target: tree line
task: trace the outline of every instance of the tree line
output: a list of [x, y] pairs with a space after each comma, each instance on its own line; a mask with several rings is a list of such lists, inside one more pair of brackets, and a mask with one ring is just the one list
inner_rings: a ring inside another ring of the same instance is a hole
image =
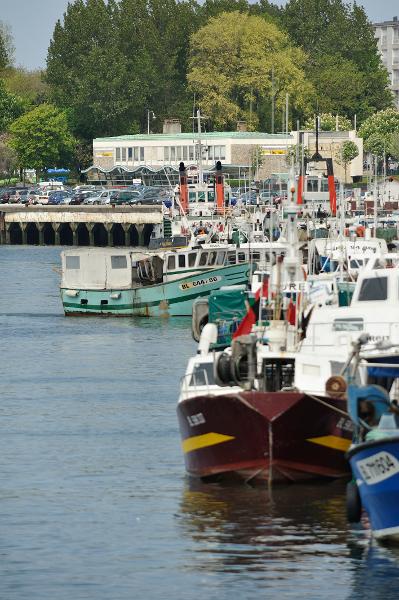
[[[250, 130], [282, 132], [288, 119], [289, 127], [303, 126], [316, 112], [340, 116], [346, 122], [365, 124], [380, 111], [394, 110], [388, 75], [380, 60], [372, 26], [360, 5], [342, 0], [289, 0], [282, 8], [266, 0], [250, 3], [246, 0], [206, 0], [202, 3], [191, 0], [74, 0], [69, 3], [65, 13], [56, 24], [48, 50], [46, 70], [30, 73], [12, 66], [12, 41], [6, 28], [0, 26], [0, 159], [8, 152], [20, 166], [44, 169], [49, 166], [72, 165], [78, 170], [91, 164], [92, 138], [146, 132], [148, 110], [156, 117], [150, 121], [152, 132], [161, 131], [165, 117], [179, 117], [186, 131], [192, 128], [193, 109], [199, 107], [207, 119], [207, 130], [234, 130], [236, 122], [244, 120]], [[284, 114], [288, 94], [289, 114]]]

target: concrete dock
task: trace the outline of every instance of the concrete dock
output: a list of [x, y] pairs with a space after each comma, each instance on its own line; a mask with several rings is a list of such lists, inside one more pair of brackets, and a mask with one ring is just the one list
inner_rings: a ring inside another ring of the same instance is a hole
[[27, 205], [0, 205], [0, 244], [56, 245], [103, 246], [138, 246], [147, 245], [154, 225], [163, 222], [162, 206], [112, 206], [64, 205], [58, 206], [48, 205]]

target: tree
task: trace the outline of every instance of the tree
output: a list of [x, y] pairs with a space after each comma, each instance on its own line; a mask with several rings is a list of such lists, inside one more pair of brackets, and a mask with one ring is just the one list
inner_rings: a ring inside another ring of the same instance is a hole
[[[334, 115], [330, 113], [324, 113], [319, 116], [319, 126], [321, 131], [337, 131], [337, 120], [338, 122], [338, 131], [348, 131], [353, 129], [352, 124], [350, 120], [340, 115]], [[306, 122], [304, 128], [307, 130], [314, 130], [316, 125], [315, 124], [315, 116], [309, 118]]]
[[116, 27], [115, 17], [117, 10], [115, 3], [111, 1], [107, 4], [102, 0], [76, 0], [74, 4], [69, 4], [62, 25], [60, 20], [56, 25], [48, 52], [46, 79], [51, 89], [51, 98], [56, 105], [69, 111], [71, 124], [75, 133], [88, 140], [96, 136], [122, 134], [128, 122], [132, 121], [135, 115], [133, 104], [145, 94], [146, 84], [137, 75], [138, 70], [126, 58], [120, 48], [120, 34]]
[[0, 78], [0, 133], [5, 132], [13, 121], [23, 113], [24, 109], [24, 104], [21, 98], [8, 92], [5, 86], [4, 80]]
[[359, 155], [359, 150], [357, 145], [352, 141], [345, 141], [341, 146], [338, 151], [336, 155], [336, 161], [340, 164], [344, 166], [344, 170], [345, 178], [344, 180], [347, 184], [347, 168], [350, 163]]
[[390, 137], [388, 148], [388, 152], [391, 157], [397, 159], [395, 160], [399, 160], [399, 131], [393, 133]]
[[44, 74], [41, 70], [29, 71], [21, 67], [8, 69], [4, 74], [4, 79], [7, 90], [13, 94], [19, 96], [27, 107], [32, 107], [40, 104], [46, 101], [48, 97], [48, 86], [44, 80]]
[[388, 150], [390, 143], [392, 134], [399, 132], [399, 111], [396, 109], [391, 108], [377, 112], [376, 114], [370, 117], [364, 122], [359, 130], [359, 134], [364, 140], [364, 146], [365, 150], [377, 156], [382, 157]]
[[10, 127], [11, 138], [10, 145], [16, 150], [20, 167], [25, 168], [33, 168], [40, 172], [51, 167], [61, 167], [69, 164], [76, 143], [70, 132], [66, 113], [49, 104], [42, 104], [15, 120]]
[[304, 76], [303, 66], [306, 60], [305, 54], [299, 49], [291, 46], [288, 37], [273, 24], [260, 17], [236, 12], [224, 13], [212, 19], [191, 37], [189, 70], [187, 78], [191, 88], [196, 94], [200, 101], [201, 108], [212, 120], [216, 127], [231, 127], [239, 120], [246, 120], [249, 130], [256, 130], [266, 106], [271, 106], [272, 88], [272, 71], [274, 70], [274, 90], [277, 110], [282, 110], [285, 105], [286, 93], [290, 96], [291, 107], [301, 113], [309, 111], [313, 89]]
[[359, 123], [375, 112], [392, 105], [392, 95], [389, 89], [389, 79], [387, 71], [382, 65], [372, 25], [368, 19], [363, 7], [340, 0], [289, 0], [281, 12], [281, 20], [294, 43], [303, 48], [309, 56], [306, 66], [306, 71], [317, 91], [317, 100], [321, 110], [342, 112], [350, 118], [357, 112]]
[[9, 144], [9, 134], [0, 134], [0, 171], [2, 176], [10, 180], [18, 165], [16, 152]]
[[13, 62], [14, 48], [13, 41], [9, 26], [4, 23], [0, 20], [0, 71], [5, 69], [11, 67]]

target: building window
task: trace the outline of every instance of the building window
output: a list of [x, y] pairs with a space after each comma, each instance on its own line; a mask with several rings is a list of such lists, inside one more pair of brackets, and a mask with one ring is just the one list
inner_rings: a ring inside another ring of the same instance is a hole
[[120, 149], [121, 148], [115, 148], [115, 161], [119, 162], [121, 160]]
[[175, 147], [171, 147], [170, 150], [170, 158], [171, 162], [175, 162], [176, 158], [176, 149]]
[[194, 160], [194, 146], [189, 146], [189, 160], [192, 161]]
[[213, 146], [209, 146], [208, 149], [208, 156], [209, 160], [213, 160], [214, 156], [214, 148]]
[[121, 160], [122, 162], [126, 162], [126, 148], [122, 148], [121, 151]]
[[170, 158], [170, 154], [169, 149], [170, 151], [169, 147], [164, 147], [164, 161], [165, 161], [169, 162]]
[[140, 147], [140, 161], [143, 162], [144, 160], [144, 147]]
[[183, 160], [184, 161], [186, 161], [188, 158], [188, 150], [187, 146], [183, 146], [182, 150]]
[[130, 147], [128, 149], [128, 161], [132, 161], [133, 159], [133, 149], [134, 148]]
[[182, 157], [181, 148], [181, 146], [177, 146], [179, 147], [176, 147], [176, 159], [177, 161], [181, 161]]

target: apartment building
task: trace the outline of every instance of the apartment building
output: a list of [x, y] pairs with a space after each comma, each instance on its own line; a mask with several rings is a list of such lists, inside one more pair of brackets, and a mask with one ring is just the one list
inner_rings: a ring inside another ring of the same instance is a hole
[[391, 84], [391, 88], [395, 96], [395, 104], [399, 109], [399, 21], [396, 15], [392, 20], [379, 23], [373, 25], [378, 45], [378, 48], [381, 54], [383, 64], [387, 69], [390, 75]]

